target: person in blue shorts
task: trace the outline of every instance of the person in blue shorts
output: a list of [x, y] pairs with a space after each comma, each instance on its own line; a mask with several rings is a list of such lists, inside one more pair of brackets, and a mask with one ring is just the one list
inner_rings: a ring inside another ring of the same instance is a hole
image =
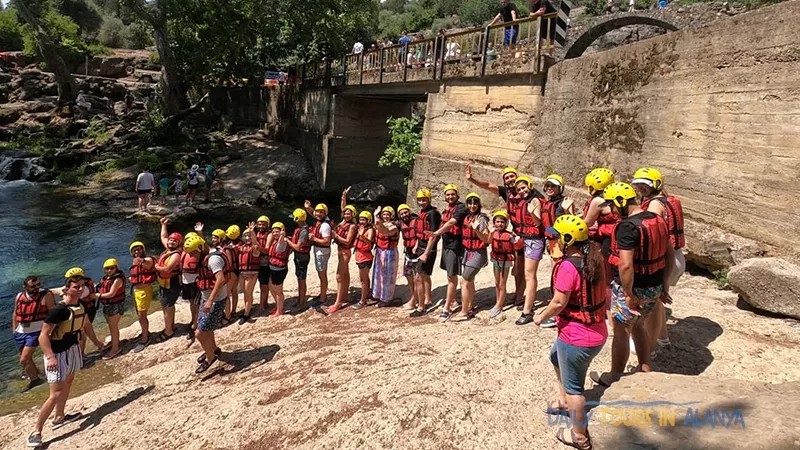
[[35, 350], [39, 345], [38, 340], [45, 319], [49, 310], [55, 306], [54, 295], [46, 289], [42, 289], [40, 279], [35, 276], [28, 276], [23, 283], [23, 291], [17, 294], [15, 298], [15, 308], [12, 317], [12, 329], [20, 354], [20, 363], [29, 382], [23, 390], [25, 392], [43, 383], [33, 358]]

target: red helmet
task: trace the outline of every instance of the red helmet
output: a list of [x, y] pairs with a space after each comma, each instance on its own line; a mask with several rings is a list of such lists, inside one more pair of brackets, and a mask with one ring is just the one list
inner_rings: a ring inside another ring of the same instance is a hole
[[171, 239], [181, 242], [183, 241], [183, 237], [180, 233], [176, 232], [174, 232], [167, 237], [170, 239]]

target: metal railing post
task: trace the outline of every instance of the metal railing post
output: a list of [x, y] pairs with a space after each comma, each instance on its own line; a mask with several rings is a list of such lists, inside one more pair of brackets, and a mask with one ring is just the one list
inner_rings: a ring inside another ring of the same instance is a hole
[[384, 54], [385, 48], [381, 48], [380, 50], [379, 63], [379, 83], [377, 84], [382, 84], [383, 76]]
[[536, 57], [535, 55], [534, 62], [535, 66], [534, 69], [534, 73], [539, 73], [541, 65], [541, 26], [542, 16], [538, 16], [536, 23], [536, 35], [535, 33], [536, 38], [535, 51]]
[[439, 46], [440, 36], [435, 36], [434, 41], [434, 47], [432, 57], [432, 79], [435, 80], [437, 79], [438, 61], [437, 54], [439, 50]]
[[447, 36], [442, 36], [442, 41], [443, 45], [441, 54], [439, 59], [440, 61], [440, 74], [439, 79], [442, 80], [444, 79], [445, 60], [448, 49], [447, 40]]
[[358, 84], [360, 85], [363, 84], [363, 80], [364, 66], [363, 68], [364, 60], [364, 53], [362, 52], [359, 56], [358, 68], [359, 70], [359, 80]]

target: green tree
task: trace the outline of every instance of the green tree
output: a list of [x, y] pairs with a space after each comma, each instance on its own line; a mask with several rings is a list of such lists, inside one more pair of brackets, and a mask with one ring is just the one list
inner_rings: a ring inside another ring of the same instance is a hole
[[18, 21], [17, 10], [13, 8], [11, 8], [0, 11], [0, 50], [5, 51], [18, 51], [23, 49], [23, 40], [20, 25]]
[[402, 169], [406, 176], [406, 183], [413, 170], [414, 161], [421, 150], [422, 132], [421, 122], [414, 118], [408, 118], [404, 117], [396, 118], [390, 117], [387, 121], [390, 138], [390, 142], [384, 153], [378, 161], [380, 167], [396, 166]]
[[478, 26], [484, 24], [492, 19], [498, 13], [498, 2], [495, 0], [464, 0], [459, 9], [459, 16], [463, 24], [473, 26]]

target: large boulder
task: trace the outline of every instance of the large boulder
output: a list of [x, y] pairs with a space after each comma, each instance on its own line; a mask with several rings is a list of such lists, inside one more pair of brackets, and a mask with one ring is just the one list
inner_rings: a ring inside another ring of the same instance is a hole
[[735, 291], [749, 304], [759, 309], [800, 319], [800, 266], [778, 258], [753, 258], [733, 267], [728, 274], [728, 281]]
[[694, 221], [686, 220], [685, 226], [686, 236], [687, 259], [699, 266], [711, 271], [719, 270], [731, 267], [748, 259], [760, 257], [764, 254], [764, 250], [757, 242], [725, 231], [719, 228], [700, 223]]
[[405, 198], [406, 188], [403, 175], [398, 174], [385, 177], [379, 180], [362, 182], [352, 185], [348, 195], [348, 199], [355, 202], [368, 203], [391, 201]]

